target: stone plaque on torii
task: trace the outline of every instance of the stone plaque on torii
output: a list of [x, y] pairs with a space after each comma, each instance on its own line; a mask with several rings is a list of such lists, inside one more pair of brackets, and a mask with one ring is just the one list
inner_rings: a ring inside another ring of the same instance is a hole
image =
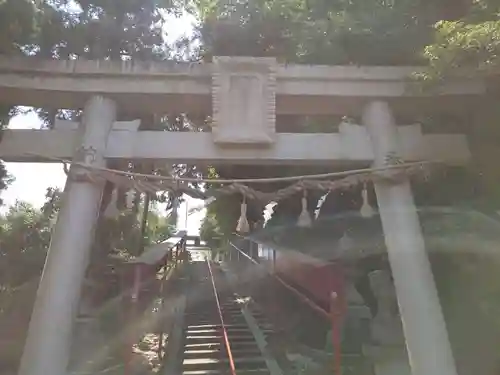
[[[413, 111], [429, 106], [464, 107], [475, 96], [484, 93], [483, 82], [458, 80], [444, 84], [436, 98], [408, 94], [407, 85], [414, 68], [372, 67], [283, 66], [268, 58], [219, 57], [212, 64], [152, 63], [78, 61], [0, 60], [0, 102], [8, 104], [76, 108], [84, 108], [81, 124], [58, 122], [53, 130], [7, 130], [0, 146], [0, 157], [6, 161], [76, 160], [94, 167], [104, 167], [107, 159], [140, 159], [168, 161], [177, 163], [292, 164], [328, 165], [334, 168], [353, 165], [383, 167], [389, 155], [396, 155], [406, 161], [436, 160], [456, 164], [466, 163], [470, 156], [466, 136], [454, 134], [423, 134], [419, 125], [396, 126], [393, 113]], [[73, 323], [103, 188], [101, 184], [69, 178], [64, 191], [65, 197], [53, 235], [33, 312], [19, 375], [51, 374], [62, 375], [66, 372]], [[392, 183], [376, 183], [375, 187], [413, 375], [457, 375], [454, 362], [408, 179]], [[212, 132], [172, 132], [138, 131], [139, 122], [116, 122], [118, 107], [137, 112], [164, 113], [173, 108], [176, 112], [212, 113]], [[319, 134], [276, 133], [275, 122], [276, 114], [328, 114], [361, 115], [362, 125], [341, 124], [338, 133]], [[72, 165], [71, 175], [79, 174], [79, 165]]]

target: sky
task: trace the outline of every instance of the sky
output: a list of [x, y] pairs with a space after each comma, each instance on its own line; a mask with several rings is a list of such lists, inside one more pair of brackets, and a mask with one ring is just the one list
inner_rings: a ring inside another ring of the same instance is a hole
[[[66, 181], [66, 177], [60, 164], [46, 163], [6, 163], [8, 173], [16, 179], [1, 196], [5, 203], [4, 210], [18, 200], [29, 202], [35, 206], [40, 207], [45, 200], [45, 195], [47, 188], [52, 187], [63, 189]], [[166, 22], [164, 30], [165, 36], [165, 41], [170, 44], [179, 38], [188, 35], [192, 33], [195, 22], [195, 18], [189, 14], [184, 14], [178, 18], [169, 15], [165, 15]], [[199, 211], [188, 216], [186, 226], [186, 212], [196, 206], [202, 205], [202, 201], [186, 197], [186, 203], [180, 204], [179, 213], [178, 229], [187, 229], [189, 234], [198, 234], [200, 224], [205, 214], [205, 210]], [[9, 124], [9, 128], [14, 129], [38, 129], [42, 126], [38, 118], [34, 113], [23, 114], [12, 118]]]

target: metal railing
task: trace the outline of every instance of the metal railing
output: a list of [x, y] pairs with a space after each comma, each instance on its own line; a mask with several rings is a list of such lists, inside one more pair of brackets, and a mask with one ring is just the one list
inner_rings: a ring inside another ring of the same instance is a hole
[[[127, 329], [125, 340], [124, 369], [124, 375], [129, 375], [132, 369], [133, 347], [136, 343], [141, 333], [136, 331], [136, 327], [139, 319], [139, 303], [142, 292], [146, 290], [151, 286], [160, 298], [160, 316], [165, 312], [165, 296], [167, 289], [167, 282], [174, 272], [185, 258], [183, 255], [186, 251], [184, 237], [177, 242], [172, 244], [161, 259], [151, 264], [139, 263], [133, 263], [129, 274], [132, 274], [132, 285], [123, 285], [123, 288], [129, 292], [124, 294], [125, 298], [124, 302], [128, 305], [126, 309], [127, 321], [130, 325]], [[156, 351], [160, 361], [163, 358], [164, 346], [163, 340], [165, 332], [164, 325], [160, 317], [158, 324], [158, 345]], [[163, 272], [158, 286], [158, 275]]]
[[[329, 321], [331, 325], [331, 329], [334, 361], [333, 366], [334, 374], [341, 375], [341, 363], [342, 359], [341, 344], [341, 310], [338, 303], [338, 294], [333, 291], [330, 294], [330, 311], [327, 311], [306, 296], [298, 290], [287, 283], [273, 271], [270, 270], [242, 250], [231, 241], [230, 246], [238, 252], [238, 260], [243, 258], [248, 260], [253, 264], [259, 267], [263, 270], [281, 285], [289, 291], [302, 302], [323, 318]], [[237, 235], [242, 240], [252, 242], [258, 245], [256, 241]], [[273, 255], [273, 268], [275, 265], [275, 258]]]
[[220, 302], [215, 283], [214, 277], [210, 263], [210, 259], [207, 259], [207, 264], [210, 275], [214, 293], [216, 303], [219, 316], [221, 323], [221, 325], [224, 341], [226, 348], [230, 367], [231, 371], [231, 375], [236, 375], [236, 371], [235, 366], [228, 335], [221, 308]]

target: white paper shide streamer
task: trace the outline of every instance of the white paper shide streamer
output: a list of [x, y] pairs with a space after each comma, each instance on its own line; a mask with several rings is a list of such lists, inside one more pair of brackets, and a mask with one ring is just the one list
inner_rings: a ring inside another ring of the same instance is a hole
[[236, 232], [241, 233], [248, 233], [250, 232], [250, 228], [249, 223], [247, 217], [247, 205], [245, 199], [241, 204], [241, 213], [237, 223]]
[[301, 212], [298, 218], [297, 225], [297, 226], [305, 228], [313, 226], [312, 225], [312, 219], [307, 206], [307, 194], [304, 190], [304, 194], [301, 200], [301, 205], [302, 207]]
[[375, 210], [371, 206], [369, 203], [368, 198], [368, 192], [365, 184], [362, 191], [362, 198], [363, 202], [362, 206], [360, 210], [360, 213], [363, 218], [371, 218], [375, 214]]

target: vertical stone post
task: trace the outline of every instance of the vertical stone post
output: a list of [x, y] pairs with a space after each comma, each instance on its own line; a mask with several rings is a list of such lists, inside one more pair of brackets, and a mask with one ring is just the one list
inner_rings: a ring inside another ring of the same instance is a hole
[[[405, 337], [412, 375], [457, 375], [456, 368], [434, 280], [412, 194], [409, 179], [396, 183], [385, 182], [375, 184], [375, 188], [388, 254], [393, 276]], [[388, 104], [381, 101], [372, 101], [363, 110], [363, 122], [369, 132], [375, 157], [375, 166], [379, 167], [385, 165], [387, 156], [393, 153], [398, 154], [398, 132]]]
[[[78, 166], [72, 166], [65, 188], [62, 205], [52, 236], [49, 250], [38, 290], [19, 371], [19, 375], [65, 375], [67, 368], [72, 338], [72, 328], [78, 305], [81, 288], [87, 266], [104, 185], [72, 178], [78, 174]], [[80, 147], [75, 154], [75, 160], [97, 166], [105, 166], [104, 153], [108, 136], [116, 117], [116, 107], [114, 102], [103, 97], [95, 96], [90, 99], [84, 109], [82, 122]]]

